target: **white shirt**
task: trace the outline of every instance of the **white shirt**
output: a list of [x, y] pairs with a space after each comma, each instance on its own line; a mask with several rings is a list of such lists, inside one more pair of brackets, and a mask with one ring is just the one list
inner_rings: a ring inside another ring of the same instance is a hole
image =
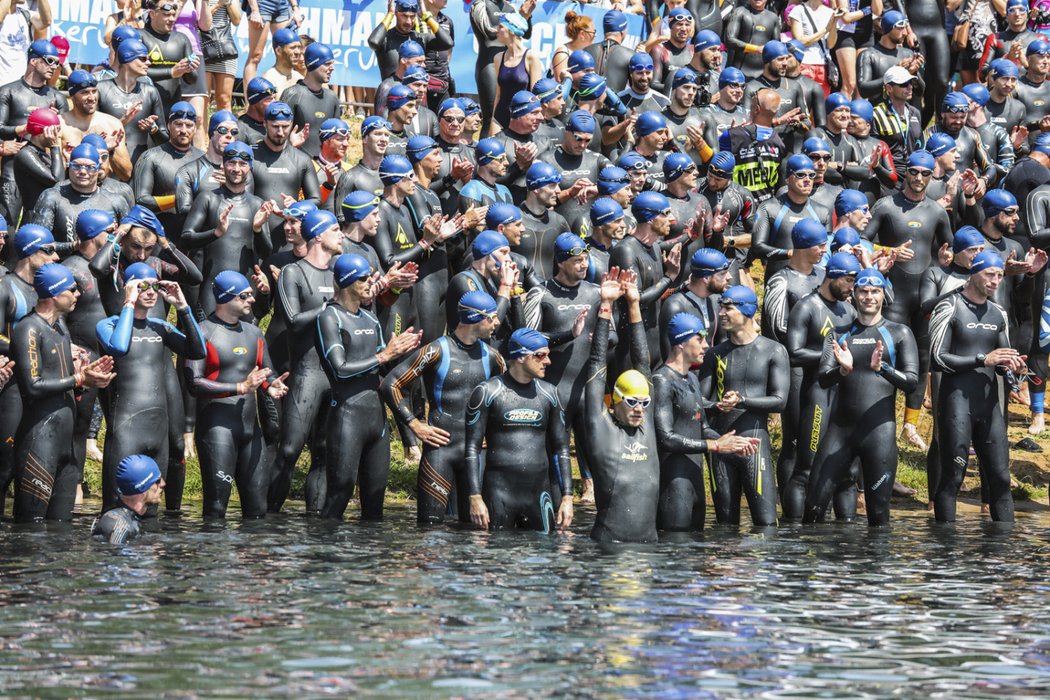
[[20, 78], [24, 75], [27, 67], [27, 52], [32, 39], [32, 29], [27, 24], [22, 12], [17, 10], [4, 19], [0, 25], [0, 75], [4, 84]]
[[[824, 5], [820, 6], [815, 10], [800, 4], [793, 8], [788, 17], [789, 21], [797, 21], [802, 25], [803, 35], [811, 35], [819, 32], [826, 28], [833, 15], [832, 9]], [[824, 65], [825, 59], [819, 40], [806, 48], [803, 60], [803, 64]], [[811, 23], [809, 19], [810, 15], [814, 19]], [[810, 12], [808, 17], [806, 13], [807, 8]]]

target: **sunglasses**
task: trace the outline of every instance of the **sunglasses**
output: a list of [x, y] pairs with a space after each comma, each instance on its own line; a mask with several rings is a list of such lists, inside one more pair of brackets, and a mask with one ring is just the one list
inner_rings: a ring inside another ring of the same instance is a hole
[[1011, 216], [1019, 214], [1019, 207], [1011, 207], [1006, 209], [1000, 210], [999, 214], [1000, 213], [1009, 216]]
[[665, 209], [658, 214], [658, 216], [663, 217], [671, 217], [672, 215], [672, 210], [670, 209]]
[[36, 56], [36, 58], [43, 60], [48, 67], [53, 67], [59, 65], [60, 61], [57, 57], [49, 56]]
[[73, 171], [84, 172], [95, 172], [99, 169], [98, 165], [87, 163], [81, 163], [73, 162], [69, 164], [69, 169]]
[[214, 130], [221, 135], [239, 135], [240, 132], [238, 128], [234, 127], [230, 127], [220, 126]]
[[565, 251], [561, 251], [561, 255], [565, 257], [573, 257], [581, 255], [587, 252], [587, 247], [575, 246]]
[[321, 136], [325, 137], [329, 137], [337, 135], [340, 136], [345, 137], [349, 135], [350, 131], [349, 127], [338, 127], [331, 129], [322, 131]]
[[797, 171], [791, 174], [794, 177], [804, 180], [811, 180], [815, 179], [816, 175], [815, 171]]
[[831, 162], [832, 158], [831, 154], [809, 154], [810, 159], [816, 162], [816, 161]]
[[956, 114], [961, 113], [968, 113], [970, 109], [969, 105], [965, 106], [954, 105], [946, 107], [941, 111], [948, 113]]
[[164, 12], [170, 12], [178, 10], [178, 6], [174, 4], [165, 4], [163, 5], [157, 5], [152, 9], [158, 10]]
[[550, 355], [549, 351], [539, 351], [528, 356], [532, 359], [540, 361], [547, 359]]
[[445, 121], [451, 123], [462, 123], [466, 121], [466, 117], [460, 117], [444, 115], [440, 118]]
[[932, 176], [932, 170], [916, 168], [908, 168], [907, 172], [909, 175], [921, 177], [928, 177]]
[[223, 153], [224, 161], [237, 160], [245, 161], [250, 163], [254, 157], [250, 151], [234, 150], [230, 150]]
[[8, 239], [9, 235], [7, 231], [0, 231], [0, 241], [6, 240]]
[[1024, 7], [1016, 6], [1007, 10], [1007, 14], [1028, 14], [1028, 9]]
[[160, 283], [156, 281], [152, 282], [145, 281], [141, 281], [138, 285], [138, 289], [140, 292], [144, 292], [152, 290], [157, 291], [161, 289]]
[[647, 408], [651, 402], [651, 397], [635, 397], [623, 396], [622, 398], [623, 402], [627, 407], [632, 409], [640, 407], [643, 408]]
[[44, 245], [39, 248], [39, 252], [42, 252], [49, 255], [57, 253], [56, 245]]
[[593, 140], [593, 135], [587, 134], [582, 135], [574, 132], [573, 134], [575, 142], [589, 142]]
[[195, 113], [185, 110], [177, 110], [169, 113], [168, 118], [169, 121], [180, 120], [186, 120], [195, 122], [197, 117]]
[[239, 293], [236, 298], [242, 301], [246, 301], [254, 298], [254, 292], [250, 291], [244, 291], [246, 292]]

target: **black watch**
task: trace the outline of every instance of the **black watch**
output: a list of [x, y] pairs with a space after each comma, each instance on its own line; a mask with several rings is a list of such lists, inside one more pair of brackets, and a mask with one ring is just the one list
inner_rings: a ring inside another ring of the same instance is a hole
[[987, 356], [983, 353], [979, 353], [975, 356], [977, 361], [979, 366], [980, 366], [984, 365]]

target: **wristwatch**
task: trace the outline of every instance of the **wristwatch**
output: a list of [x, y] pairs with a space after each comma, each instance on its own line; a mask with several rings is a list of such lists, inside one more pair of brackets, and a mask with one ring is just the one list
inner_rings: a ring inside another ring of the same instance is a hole
[[986, 354], [982, 353], [978, 353], [976, 356], [976, 360], [979, 366], [983, 366], [986, 360]]

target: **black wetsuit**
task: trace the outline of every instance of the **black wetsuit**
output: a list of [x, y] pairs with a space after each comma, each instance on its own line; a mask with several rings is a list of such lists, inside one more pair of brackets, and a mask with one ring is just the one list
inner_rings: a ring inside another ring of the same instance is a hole
[[165, 114], [174, 103], [182, 99], [183, 89], [193, 86], [197, 79], [197, 71], [189, 71], [180, 78], [173, 78], [171, 72], [176, 64], [195, 52], [188, 36], [174, 29], [166, 34], [159, 33], [147, 22], [140, 32], [142, 41], [150, 51], [149, 55], [150, 63], [147, 74], [160, 94]]
[[[761, 320], [762, 335], [782, 344], [786, 343], [789, 314], [799, 300], [816, 290], [823, 280], [824, 274], [823, 268], [816, 267], [806, 276], [789, 265], [767, 278], [763, 300]], [[788, 412], [797, 414], [797, 410]]]
[[325, 303], [335, 293], [334, 278], [329, 268], [319, 269], [303, 258], [284, 267], [278, 279], [275, 315], [281, 316], [288, 331], [289, 365], [291, 373], [288, 382], [289, 390], [283, 403], [280, 447], [272, 472], [268, 499], [270, 512], [279, 512], [287, 497], [291, 484], [291, 476], [303, 447], [311, 436], [311, 466], [307, 480], [307, 512], [320, 512], [325, 502], [325, 447], [327, 406], [331, 403], [329, 379], [322, 366], [315, 342], [316, 321]]
[[900, 177], [896, 169], [890, 148], [880, 139], [870, 134], [864, 138], [854, 137], [860, 148], [860, 154], [861, 162], [870, 163], [875, 150], [880, 152], [874, 168], [874, 178], [870, 177], [857, 184], [857, 189], [866, 195], [870, 207], [880, 198], [890, 193], [897, 187]]
[[321, 365], [331, 385], [332, 406], [328, 413], [326, 425], [328, 437], [326, 494], [321, 516], [341, 520], [357, 485], [361, 504], [361, 518], [365, 520], [382, 520], [384, 495], [390, 468], [390, 438], [379, 390], [379, 362], [376, 355], [386, 347], [378, 318], [365, 309], [352, 313], [336, 302], [327, 302], [317, 316], [316, 350], [322, 358]]
[[124, 544], [133, 539], [137, 538], [141, 533], [141, 518], [132, 510], [125, 505], [121, 504], [105, 512], [95, 521], [92, 527], [92, 535], [103, 539], [111, 544]]
[[650, 52], [654, 62], [651, 89], [661, 93], [665, 92], [665, 84], [669, 83], [671, 74], [678, 68], [687, 66], [693, 61], [694, 49], [691, 40], [687, 40], [685, 45], [680, 48], [676, 46], [668, 39], [655, 46]]
[[237, 386], [255, 368], [273, 369], [262, 332], [258, 327], [243, 321], [230, 325], [212, 315], [200, 324], [206, 351], [205, 358], [187, 361], [184, 369], [190, 393], [197, 398], [197, 415], [195, 441], [201, 468], [204, 517], [225, 517], [233, 486], [236, 482], [243, 517], [260, 518], [266, 515], [269, 480], [268, 462], [264, 458], [262, 432], [258, 418], [257, 392], [265, 392], [268, 382], [254, 392], [237, 394]]
[[[287, 145], [280, 151], [274, 151], [262, 140], [253, 145], [254, 159], [252, 166], [252, 174], [254, 181], [254, 195], [264, 201], [273, 200], [281, 204], [283, 200], [281, 195], [286, 194], [297, 200], [312, 200], [318, 207], [322, 205], [320, 186], [314, 165], [310, 157], [304, 152]], [[278, 249], [283, 243], [283, 235], [272, 241], [273, 249]], [[278, 217], [271, 215], [271, 225], [275, 226], [279, 221]]]
[[[132, 163], [137, 163], [142, 154], [151, 147], [168, 142], [169, 136], [166, 120], [166, 111], [159, 92], [149, 80], [141, 79], [135, 82], [134, 91], [126, 92], [113, 80], [106, 80], [98, 82], [98, 110], [121, 120], [130, 106], [141, 101], [143, 105], [124, 126], [126, 144]], [[138, 122], [151, 116], [155, 116], [154, 125], [158, 128], [155, 132], [139, 129]]]
[[[64, 178], [64, 163], [60, 148], [41, 149], [32, 143], [27, 143], [14, 157], [14, 169], [15, 183], [23, 202], [32, 206], [36, 204], [42, 192], [54, 186]], [[29, 219], [24, 213], [23, 218]]]
[[1008, 96], [1004, 101], [998, 102], [991, 96], [984, 108], [991, 123], [1004, 129], [1009, 135], [1014, 128], [1025, 123], [1026, 108], [1016, 97]]
[[589, 45], [584, 50], [591, 54], [595, 61], [595, 72], [599, 75], [606, 77], [607, 83], [606, 89], [618, 93], [626, 87], [627, 83], [629, 62], [635, 52], [617, 42], [605, 38], [603, 41]]
[[787, 266], [788, 252], [792, 247], [791, 231], [797, 222], [805, 218], [811, 218], [821, 222], [830, 233], [831, 227], [831, 212], [807, 197], [806, 202], [800, 205], [792, 200], [785, 194], [774, 199], [769, 199], [761, 203], [756, 210], [750, 253], [750, 260], [761, 260], [765, 266], [765, 279], [768, 281], [772, 275]]
[[728, 215], [727, 227], [722, 234], [712, 233], [706, 244], [710, 247], [725, 248], [725, 253], [731, 264], [730, 277], [737, 280], [739, 269], [745, 264], [748, 253], [748, 248], [726, 247], [725, 237], [736, 236], [753, 233], [757, 205], [750, 191], [737, 183], [730, 181], [722, 189], [716, 190], [711, 189], [706, 178], [698, 183], [697, 190], [707, 201], [711, 211], [719, 210]]
[[295, 128], [301, 131], [305, 125], [310, 125], [306, 140], [299, 148], [312, 158], [316, 158], [320, 153], [320, 126], [326, 119], [339, 117], [340, 111], [340, 101], [334, 90], [323, 86], [319, 91], [312, 90], [306, 85], [304, 79], [285, 89], [280, 98], [292, 108]]
[[19, 321], [12, 331], [10, 357], [15, 362], [14, 375], [23, 399], [23, 412], [15, 438], [15, 473], [14, 518], [18, 522], [71, 519], [79, 474], [73, 453], [72, 440], [75, 418], [75, 379], [70, 336], [64, 320], [59, 318], [53, 325], [33, 311]]
[[660, 339], [662, 356], [667, 357], [670, 351], [670, 341], [666, 338], [670, 320], [679, 313], [688, 313], [701, 319], [709, 342], [719, 342], [724, 335], [720, 328], [718, 315], [720, 295], [712, 293], [704, 298], [699, 297], [687, 287], [683, 287], [662, 301], [659, 316]]
[[[407, 202], [396, 208], [387, 198], [379, 203], [380, 222], [375, 235], [370, 241], [384, 270], [388, 269], [396, 262], [406, 263], [414, 262], [420, 265], [420, 273], [427, 257], [427, 252], [418, 241], [412, 211]], [[416, 290], [414, 286], [401, 291], [393, 305], [385, 309], [381, 318], [384, 334], [391, 337], [402, 332], [412, 326], [420, 326], [415, 299]], [[437, 271], [434, 266], [430, 266], [429, 272], [434, 275]], [[432, 309], [439, 313], [440, 307], [431, 304]]]
[[[496, 315], [500, 322], [500, 340], [510, 336], [504, 327], [507, 325], [507, 316], [512, 306], [517, 307], [511, 317], [523, 317], [523, 309], [520, 295], [514, 297], [513, 303], [505, 298], [498, 295], [499, 287], [498, 280], [485, 278], [476, 270], [471, 267], [451, 277], [445, 301], [446, 317], [446, 324], [448, 328], [455, 328], [458, 323], [458, 304], [463, 295], [470, 291], [481, 290], [489, 294], [497, 302], [497, 310]], [[494, 336], [489, 344], [498, 345], [498, 339]], [[516, 328], [523, 324], [514, 323], [513, 319], [510, 324]]]
[[[29, 86], [24, 79], [20, 78], [0, 87], [0, 140], [14, 140], [18, 138], [16, 128], [27, 123], [29, 115], [37, 108], [48, 107], [60, 112], [67, 111], [68, 105], [66, 97], [56, 89], [47, 85], [36, 88]], [[2, 214], [11, 227], [15, 226], [22, 208], [22, 201], [17, 188], [14, 175], [14, 157], [9, 156], [2, 159], [0, 167], [0, 206]]]
[[454, 44], [448, 30], [441, 26], [435, 34], [426, 23], [418, 21], [419, 29], [403, 33], [394, 26], [387, 28], [383, 22], [378, 22], [367, 41], [369, 47], [375, 52], [381, 77], [385, 79], [395, 73], [399, 63], [398, 49], [404, 41], [413, 40], [420, 44], [427, 52], [451, 49]]
[[[543, 154], [538, 160], [551, 164], [562, 176], [560, 187], [563, 191], [570, 188], [579, 180], [585, 179], [597, 184], [599, 171], [610, 164], [605, 156], [588, 149], [578, 156], [569, 155], [560, 145]], [[569, 227], [563, 230], [577, 230], [582, 220], [589, 220], [590, 201], [581, 205], [576, 197], [570, 197], [555, 209], [569, 223]], [[552, 264], [549, 260], [545, 260], [546, 267]], [[549, 275], [541, 275], [546, 279]]]
[[[726, 110], [718, 103], [716, 98], [712, 103], [700, 110], [700, 116], [703, 122], [703, 134], [705, 142], [715, 152], [721, 150], [719, 140], [723, 132], [729, 129], [732, 124], [739, 125], [750, 121], [750, 116], [742, 102], [731, 110]], [[669, 123], [672, 133], [676, 133], [676, 128]], [[664, 111], [666, 117], [668, 112]]]
[[181, 152], [169, 143], [146, 150], [135, 164], [132, 183], [137, 203], [153, 211], [169, 236], [178, 244], [185, 217], [179, 214], [175, 205], [177, 178], [180, 168], [203, 155], [203, 151], [193, 147]]
[[930, 343], [932, 367], [942, 373], [937, 400], [937, 420], [940, 456], [940, 469], [933, 497], [936, 520], [952, 522], [956, 519], [956, 501], [967, 467], [969, 446], [973, 446], [981, 466], [982, 481], [987, 481], [991, 517], [997, 521], [1014, 521], [1014, 511], [1009, 472], [1009, 447], [1002, 397], [1004, 392], [1002, 380], [976, 356], [1010, 346], [1007, 313], [991, 300], [979, 305], [971, 301], [960, 290], [937, 304], [930, 319]]
[[[628, 237], [619, 242], [611, 251], [609, 263], [611, 267], [634, 271], [638, 276], [637, 284], [641, 293], [640, 304], [649, 358], [660, 358], [660, 328], [659, 323], [660, 299], [671, 286], [672, 280], [664, 274], [664, 270], [659, 241], [650, 246], [643, 245], [636, 237]], [[617, 343], [614, 371], [618, 374], [629, 367], [627, 356], [629, 349], [625, 343]], [[620, 338], [627, 338], [627, 315], [624, 311], [621, 315], [622, 324], [617, 329]]]
[[[853, 357], [853, 370], [843, 377], [828, 338], [826, 342], [818, 374], [820, 387], [838, 386], [831, 404], [831, 419], [816, 456], [807, 488], [804, 518], [806, 522], [821, 522], [832, 496], [845, 484], [848, 488], [853, 483], [852, 466], [855, 459], [859, 459], [863, 475], [868, 523], [872, 526], [888, 525], [890, 516], [890, 502], [898, 464], [895, 399], [898, 390], [908, 394], [918, 382], [918, 354], [915, 338], [907, 326], [882, 319], [873, 326], [864, 326], [858, 319], [837, 341], [848, 348]], [[883, 359], [879, 372], [871, 369], [871, 358], [878, 342], [883, 345]]]
[[[442, 242], [433, 245], [416, 260], [419, 270], [417, 281], [412, 287], [412, 297], [415, 304], [417, 319], [417, 326], [423, 330], [423, 342], [428, 343], [440, 337], [446, 331], [443, 319], [443, 310], [450, 277], [449, 270], [449, 257], [446, 243]], [[415, 193], [405, 201], [412, 217], [415, 231], [422, 231], [425, 221], [431, 217], [442, 215], [441, 203], [435, 191], [417, 184]]]
[[341, 205], [346, 196], [352, 192], [360, 190], [370, 192], [381, 196], [385, 190], [377, 170], [370, 169], [363, 162], [359, 162], [350, 169], [340, 174], [334, 193], [328, 197], [324, 204], [323, 208], [334, 213], [341, 224], [344, 219]]
[[80, 213], [89, 209], [96, 209], [110, 213], [116, 221], [120, 221], [130, 208], [125, 200], [107, 193], [101, 188], [96, 188], [92, 193], [82, 193], [77, 190], [67, 181], [44, 191], [35, 202], [31, 213], [31, 222], [43, 226], [52, 232], [58, 242], [74, 243], [77, 239], [75, 228], [77, 219]]
[[[555, 210], [547, 209], [537, 216], [523, 203], [521, 207], [525, 227], [518, 245], [512, 248], [513, 252], [522, 255], [541, 279], [549, 279], [555, 275], [554, 254], [554, 240], [563, 232], [572, 231], [582, 236], [576, 229], [571, 228], [567, 219]], [[580, 220], [588, 227], [590, 223], [589, 216]]]
[[[806, 491], [814, 459], [829, 422], [833, 389], [822, 388], [818, 381], [819, 365], [822, 355], [826, 336], [833, 332], [837, 338], [849, 329], [856, 316], [855, 308], [845, 301], [828, 301], [818, 290], [800, 300], [790, 312], [786, 347], [793, 367], [800, 367], [803, 371], [799, 392], [799, 427], [794, 447], [794, 454], [790, 454], [791, 446], [785, 441], [781, 449], [789, 452], [789, 459], [782, 458], [777, 462], [778, 479], [790, 475], [787, 481], [779, 481], [784, 519], [797, 520], [803, 518]], [[856, 510], [855, 492], [852, 483], [843, 483], [836, 494], [834, 506], [837, 518], [848, 519], [854, 517]]]
[[169, 455], [168, 427], [173, 417], [169, 413], [169, 404], [177, 401], [167, 393], [165, 363], [170, 363], [169, 352], [190, 360], [202, 360], [205, 355], [204, 339], [189, 307], [178, 312], [179, 323], [185, 333], [161, 318], [136, 319], [133, 307], [125, 306], [118, 316], [110, 316], [98, 324], [96, 331], [100, 353], [113, 356], [116, 378], [107, 389], [107, 400], [109, 405], [108, 426], [104, 450], [102, 495], [104, 509], [111, 508], [119, 502], [115, 479], [118, 464], [124, 457], [134, 454], [150, 455], [158, 464], [164, 476], [168, 473], [169, 457], [182, 463], [183, 455]]
[[[518, 202], [523, 201], [527, 193], [525, 176], [527, 169], [520, 168], [515, 157], [517, 148], [531, 144], [535, 145], [536, 153], [533, 163], [544, 159], [544, 154], [555, 146], [551, 142], [535, 133], [521, 134], [514, 131], [508, 127], [493, 138], [500, 142], [504, 149], [509, 162], [509, 166], [505, 175], [499, 178], [498, 182], [507, 187], [513, 196], [513, 201]], [[463, 194], [465, 197], [465, 186]]]
[[770, 40], [779, 40], [782, 28], [782, 24], [776, 12], [772, 11], [767, 7], [757, 13], [746, 1], [732, 10], [725, 27], [724, 40], [729, 53], [727, 65], [740, 69], [748, 80], [756, 79], [763, 73], [764, 67], [761, 51], [750, 53], [743, 52], [746, 44], [762, 47]]
[[813, 127], [805, 91], [800, 80], [796, 78], [786, 77], [770, 79], [763, 74], [745, 85], [745, 93], [742, 104], [749, 111], [753, 99], [761, 89], [771, 89], [781, 97], [781, 101], [775, 116], [780, 117], [797, 108], [801, 109], [802, 128], [797, 128], [788, 124], [775, 127], [775, 131], [780, 135], [789, 150], [794, 151], [797, 143], [801, 143], [803, 135]]
[[708, 411], [713, 429], [721, 435], [734, 430], [737, 436], [760, 440], [757, 453], [749, 457], [718, 453], [710, 455], [711, 485], [717, 520], [721, 523], [739, 524], [741, 493], [746, 497], [754, 526], [776, 526], [778, 491], [768, 428], [769, 414], [783, 412], [788, 400], [790, 378], [788, 353], [781, 344], [759, 335], [750, 344], [738, 345], [728, 339], [712, 348], [706, 355], [701, 373], [703, 377], [703, 394], [711, 403], [721, 401], [727, 391], [734, 391], [743, 398], [733, 410], [724, 413], [712, 406]]
[[[10, 341], [15, 324], [31, 312], [37, 301], [37, 295], [32, 285], [27, 283], [15, 274], [8, 274], [5, 268], [0, 267], [0, 354], [11, 357]], [[0, 390], [0, 506], [4, 502], [11, 480], [15, 477], [14, 458], [14, 441], [22, 414], [22, 400], [17, 381], [10, 379]]]
[[[476, 386], [468, 398], [466, 420], [466, 469], [471, 496], [481, 495], [489, 511], [491, 530], [519, 527], [550, 533], [554, 528], [555, 508], [551, 494], [550, 471], [552, 464], [558, 471], [563, 493], [571, 494], [571, 470], [568, 433], [563, 409], [555, 386], [536, 378], [522, 385], [507, 372]], [[484, 449], [484, 470], [482, 474], [481, 456]]]
[[[879, 42], [875, 42], [874, 45], [858, 53], [856, 61], [856, 78], [857, 87], [860, 97], [874, 102], [882, 97], [884, 85], [883, 77], [890, 68], [899, 65], [901, 61], [910, 59], [916, 54], [913, 50], [902, 45], [888, 49]], [[923, 70], [914, 76], [918, 83], [914, 91], [916, 95], [922, 94], [925, 84], [923, 80]]]
[[[690, 127], [699, 128], [702, 132], [706, 129], [705, 116], [701, 109], [694, 106], [689, 108], [684, 115], [677, 115], [670, 105], [661, 111], [667, 122], [669, 132], [672, 137], [674, 146], [677, 150], [690, 156], [702, 173], [706, 169], [706, 165], [687, 134]], [[717, 149], [717, 133], [715, 139], [710, 145]]]
[[901, 11], [910, 22], [911, 30], [919, 40], [919, 49], [926, 58], [924, 73], [926, 84], [924, 98], [923, 123], [927, 123], [935, 114], [948, 90], [948, 84], [951, 70], [948, 35], [945, 29], [945, 7], [944, 0], [910, 0], [906, 3], [901, 0], [885, 3], [884, 10], [895, 9]]
[[266, 132], [264, 121], [254, 119], [246, 112], [238, 118], [239, 137], [242, 142], [252, 146], [265, 138]]

